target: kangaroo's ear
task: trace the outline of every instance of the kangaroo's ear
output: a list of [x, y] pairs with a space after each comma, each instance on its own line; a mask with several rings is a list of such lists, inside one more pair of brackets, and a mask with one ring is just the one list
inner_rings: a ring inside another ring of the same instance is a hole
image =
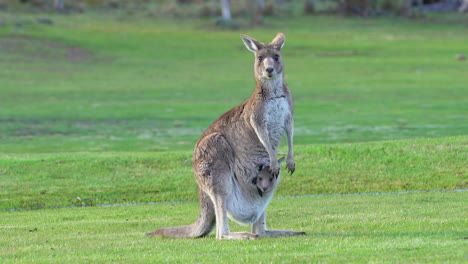
[[240, 35], [243, 42], [247, 49], [254, 53], [255, 53], [261, 49], [262, 49], [264, 45], [260, 42], [246, 35], [242, 35], [242, 34]]
[[282, 162], [284, 162], [285, 158], [286, 157], [283, 157], [278, 160], [278, 164], [280, 164], [281, 166]]
[[264, 165], [259, 165], [258, 168], [258, 172], [262, 171], [264, 167]]
[[284, 46], [285, 42], [285, 35], [282, 33], [278, 33], [276, 36], [269, 45], [274, 47], [275, 49], [280, 50]]

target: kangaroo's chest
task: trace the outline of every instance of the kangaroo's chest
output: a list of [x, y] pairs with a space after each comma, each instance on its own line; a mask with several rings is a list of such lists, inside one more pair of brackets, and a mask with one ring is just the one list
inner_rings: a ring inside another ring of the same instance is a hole
[[276, 148], [280, 141], [286, 124], [287, 119], [291, 117], [291, 110], [287, 100], [285, 96], [281, 97], [278, 97], [270, 99], [267, 102], [264, 109], [266, 125], [269, 133], [270, 141], [275, 148]]

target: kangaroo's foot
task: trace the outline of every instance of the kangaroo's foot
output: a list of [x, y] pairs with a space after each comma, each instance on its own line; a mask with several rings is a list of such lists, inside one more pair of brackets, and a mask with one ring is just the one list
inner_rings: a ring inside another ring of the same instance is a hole
[[221, 237], [217, 237], [217, 239], [222, 239], [239, 240], [254, 240], [259, 238], [260, 236], [257, 234], [255, 234], [247, 232], [229, 232], [231, 233], [221, 235]]
[[145, 236], [156, 236], [161, 235], [156, 232], [158, 230], [156, 230], [151, 232], [147, 232], [146, 231]]
[[291, 236], [307, 235], [306, 234], [306, 233], [301, 231], [283, 230], [264, 230], [260, 235], [260, 236], [271, 237]]

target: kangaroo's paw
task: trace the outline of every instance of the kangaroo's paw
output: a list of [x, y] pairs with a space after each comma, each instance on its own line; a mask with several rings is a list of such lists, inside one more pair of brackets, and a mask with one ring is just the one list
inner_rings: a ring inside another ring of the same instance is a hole
[[270, 164], [270, 172], [273, 177], [277, 178], [280, 172], [280, 167], [278, 163], [277, 162]]
[[288, 170], [291, 173], [289, 174], [293, 174], [295, 170], [295, 163], [293, 159], [288, 159], [286, 162], [286, 166]]

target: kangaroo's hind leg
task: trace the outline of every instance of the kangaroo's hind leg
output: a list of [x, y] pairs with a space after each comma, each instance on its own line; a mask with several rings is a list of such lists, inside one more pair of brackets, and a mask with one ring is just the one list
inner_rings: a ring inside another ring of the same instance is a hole
[[193, 164], [196, 178], [200, 188], [210, 197], [213, 204], [216, 217], [216, 239], [255, 239], [259, 237], [258, 235], [246, 232], [230, 232], [227, 214], [227, 203], [229, 198], [233, 191], [234, 173], [232, 169], [234, 160], [232, 149], [224, 136], [218, 133], [213, 133], [206, 136], [197, 143], [193, 158]]

